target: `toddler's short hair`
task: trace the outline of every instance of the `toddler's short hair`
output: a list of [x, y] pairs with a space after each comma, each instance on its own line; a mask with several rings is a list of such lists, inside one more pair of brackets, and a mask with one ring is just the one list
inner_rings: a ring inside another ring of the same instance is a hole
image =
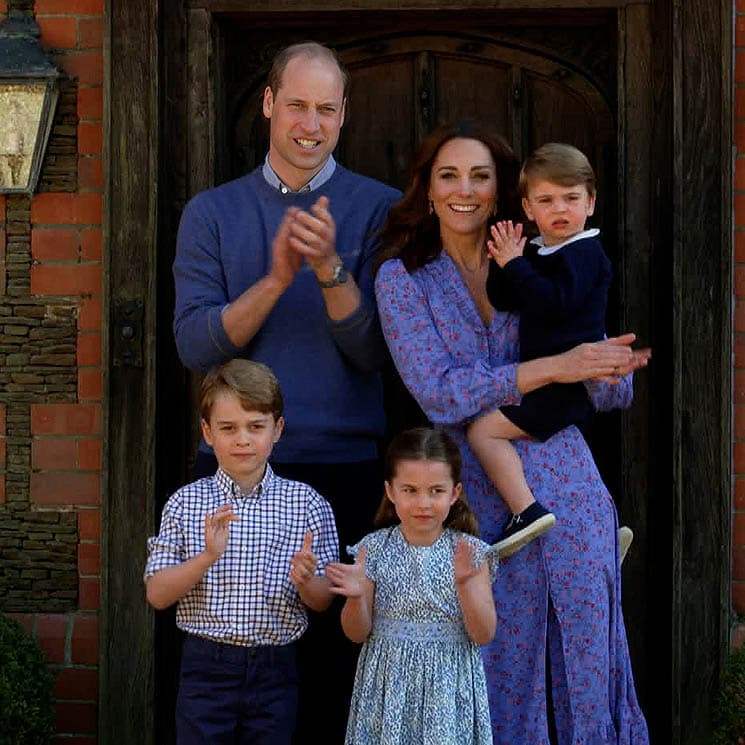
[[244, 410], [271, 413], [276, 421], [283, 415], [283, 399], [278, 380], [272, 371], [264, 364], [244, 359], [234, 359], [210, 370], [202, 381], [200, 392], [200, 416], [208, 423], [216, 396], [225, 391], [231, 392], [239, 398]]
[[595, 174], [586, 156], [578, 149], [571, 145], [563, 143], [547, 143], [535, 150], [526, 160], [520, 172], [519, 181], [519, 191], [522, 197], [526, 197], [531, 183], [542, 180], [563, 186], [572, 186], [578, 184], [584, 184], [590, 196], [595, 196], [596, 190]]

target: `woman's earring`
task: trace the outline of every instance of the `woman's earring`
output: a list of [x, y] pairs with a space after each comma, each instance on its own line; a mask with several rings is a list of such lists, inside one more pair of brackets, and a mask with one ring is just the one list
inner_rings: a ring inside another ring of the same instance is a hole
[[495, 202], [492, 211], [492, 217], [496, 218], [498, 211], [498, 206], [496, 200]]
[[432, 200], [430, 198], [429, 203], [429, 213], [431, 216], [434, 212], [434, 205]]

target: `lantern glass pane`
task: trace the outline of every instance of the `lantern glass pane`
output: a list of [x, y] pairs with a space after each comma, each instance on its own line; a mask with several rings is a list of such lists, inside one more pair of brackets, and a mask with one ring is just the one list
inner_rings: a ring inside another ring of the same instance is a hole
[[0, 189], [24, 189], [29, 181], [46, 89], [46, 83], [0, 83]]

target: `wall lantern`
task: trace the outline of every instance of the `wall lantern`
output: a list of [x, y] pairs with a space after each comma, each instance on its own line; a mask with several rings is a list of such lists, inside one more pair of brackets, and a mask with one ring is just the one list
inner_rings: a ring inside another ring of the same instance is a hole
[[63, 75], [51, 61], [39, 44], [39, 29], [33, 17], [11, 10], [8, 17], [0, 25], [0, 193], [34, 193], [38, 180], [59, 94], [59, 80]]

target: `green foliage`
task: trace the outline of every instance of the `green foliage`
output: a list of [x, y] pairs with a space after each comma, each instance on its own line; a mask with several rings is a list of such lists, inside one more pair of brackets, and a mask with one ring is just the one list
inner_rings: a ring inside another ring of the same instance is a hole
[[0, 745], [45, 745], [53, 734], [52, 675], [42, 652], [35, 640], [28, 637], [20, 624], [0, 613]]
[[721, 680], [720, 689], [714, 711], [714, 719], [715, 729], [711, 745], [745, 745], [745, 645], [728, 657], [724, 667]]

